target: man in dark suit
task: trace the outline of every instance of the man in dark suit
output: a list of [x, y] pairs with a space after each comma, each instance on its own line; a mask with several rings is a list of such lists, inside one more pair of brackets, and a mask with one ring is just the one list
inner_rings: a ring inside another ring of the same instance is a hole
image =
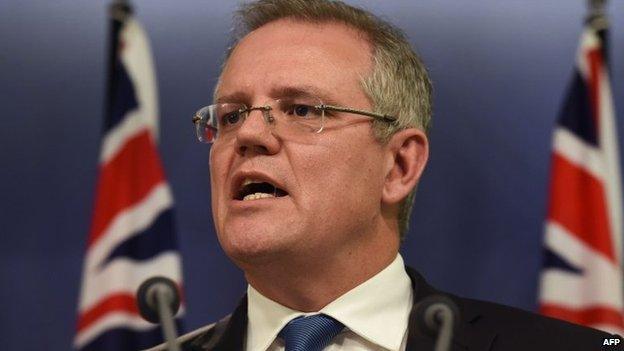
[[[242, 6], [238, 14], [238, 36], [226, 59], [214, 96], [214, 104], [199, 110], [194, 119], [199, 139], [212, 144], [210, 159], [213, 215], [219, 240], [227, 255], [242, 269], [249, 284], [247, 293], [231, 316], [181, 338], [185, 350], [432, 350], [433, 341], [418, 331], [413, 320], [415, 306], [426, 296], [438, 294], [417, 272], [405, 267], [398, 250], [407, 228], [414, 192], [428, 158], [427, 132], [431, 117], [431, 85], [424, 66], [398, 29], [367, 12], [339, 2], [320, 0], [262, 0]], [[611, 335], [503, 306], [450, 296], [460, 309], [460, 318], [453, 342], [453, 350], [599, 350]]]

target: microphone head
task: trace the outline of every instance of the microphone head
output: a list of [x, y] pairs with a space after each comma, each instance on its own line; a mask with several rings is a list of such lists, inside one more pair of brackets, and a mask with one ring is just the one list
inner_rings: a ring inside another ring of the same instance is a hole
[[454, 330], [458, 324], [457, 321], [459, 318], [459, 309], [453, 300], [447, 296], [443, 295], [433, 295], [427, 297], [419, 302], [414, 311], [411, 317], [413, 322], [421, 333], [434, 338], [438, 335], [443, 319], [451, 320]]
[[157, 276], [148, 279], [143, 282], [138, 289], [136, 295], [137, 306], [142, 317], [149, 322], [157, 324], [160, 323], [160, 317], [157, 297], [159, 293], [165, 298], [166, 303], [169, 307], [173, 316], [175, 316], [180, 306], [180, 295], [176, 283], [171, 279], [161, 276]]

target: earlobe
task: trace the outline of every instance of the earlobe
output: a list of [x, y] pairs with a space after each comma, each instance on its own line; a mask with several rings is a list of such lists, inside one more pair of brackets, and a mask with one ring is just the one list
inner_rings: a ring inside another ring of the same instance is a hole
[[398, 132], [392, 136], [391, 140], [387, 143], [388, 151], [388, 169], [382, 194], [382, 201], [388, 204], [394, 204], [398, 203], [406, 197], [416, 185], [422, 174], [428, 159], [429, 146], [427, 137], [423, 131], [415, 128], [410, 128]]

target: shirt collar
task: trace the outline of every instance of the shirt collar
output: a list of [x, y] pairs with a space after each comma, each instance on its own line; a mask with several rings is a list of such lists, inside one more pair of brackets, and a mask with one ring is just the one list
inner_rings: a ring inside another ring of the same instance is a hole
[[[265, 351], [271, 344], [281, 330], [289, 321], [298, 316], [305, 315], [305, 313], [294, 310], [280, 304], [265, 297], [250, 285], [248, 285], [247, 293], [248, 297], [248, 315], [249, 325], [247, 331], [247, 345], [246, 350], [259, 351]], [[252, 345], [251, 349], [248, 345]]]
[[[343, 295], [329, 304], [319, 311], [332, 317], [339, 321], [352, 331], [368, 341], [390, 350], [399, 350], [404, 335], [407, 328], [409, 315], [412, 305], [412, 296], [411, 281], [405, 270], [402, 257], [399, 253], [392, 263], [376, 275]], [[298, 316], [311, 314], [290, 309], [265, 297], [249, 285], [248, 290], [248, 308], [249, 326], [247, 338], [248, 345], [254, 345], [252, 351], [264, 351], [269, 347], [280, 331], [290, 320]]]

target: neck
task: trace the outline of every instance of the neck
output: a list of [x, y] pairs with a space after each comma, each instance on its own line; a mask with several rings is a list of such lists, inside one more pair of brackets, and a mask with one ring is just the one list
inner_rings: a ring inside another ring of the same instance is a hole
[[305, 312], [316, 312], [347, 292], [371, 278], [392, 263], [398, 252], [399, 242], [397, 233], [377, 233], [375, 240], [366, 239], [361, 247], [353, 247], [333, 253], [320, 253], [316, 255], [303, 254], [295, 255], [280, 255], [281, 258], [261, 265], [256, 265], [244, 268], [247, 281], [264, 296], [294, 310]]

